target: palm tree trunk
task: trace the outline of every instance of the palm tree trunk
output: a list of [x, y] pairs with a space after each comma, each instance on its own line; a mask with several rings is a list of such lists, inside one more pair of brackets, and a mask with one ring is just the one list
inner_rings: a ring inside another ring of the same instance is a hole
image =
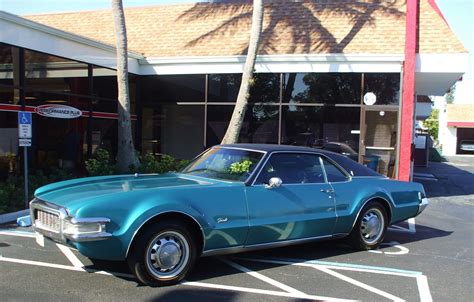
[[123, 9], [122, 0], [112, 0], [112, 8], [114, 19], [116, 41], [117, 57], [117, 71], [118, 93], [118, 141], [117, 164], [118, 171], [124, 172], [129, 171], [131, 167], [138, 167], [139, 163], [135, 152], [132, 135], [130, 109], [130, 101], [128, 81], [128, 63], [127, 40], [124, 11]]
[[262, 0], [253, 0], [253, 6], [252, 21], [249, 45], [243, 72], [241, 85], [239, 91], [235, 107], [228, 127], [225, 135], [221, 143], [224, 144], [228, 144], [237, 143], [247, 107], [250, 87], [253, 77], [253, 71], [257, 54], [258, 52], [260, 36], [262, 30], [264, 6]]

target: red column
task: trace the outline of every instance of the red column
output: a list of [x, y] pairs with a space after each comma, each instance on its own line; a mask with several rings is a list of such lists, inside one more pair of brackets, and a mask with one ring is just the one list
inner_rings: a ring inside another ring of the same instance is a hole
[[406, 181], [410, 180], [411, 173], [412, 149], [414, 130], [415, 87], [416, 54], [418, 39], [418, 20], [419, 0], [407, 0], [406, 5], [407, 9], [406, 14], [405, 52], [405, 60], [403, 66], [402, 111], [400, 123], [401, 127], [399, 153], [400, 151], [399, 162], [398, 179]]

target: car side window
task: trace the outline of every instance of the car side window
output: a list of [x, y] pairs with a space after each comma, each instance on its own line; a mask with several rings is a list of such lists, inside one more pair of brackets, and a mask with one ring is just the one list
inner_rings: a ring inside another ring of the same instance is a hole
[[348, 176], [344, 173], [336, 166], [334, 164], [323, 158], [323, 161], [326, 174], [327, 178], [329, 182], [339, 182], [346, 181], [348, 180]]
[[316, 183], [324, 183], [325, 181], [323, 169], [322, 169], [318, 155], [294, 153], [275, 153], [277, 154], [272, 154], [260, 173], [256, 181], [256, 184], [267, 184], [270, 178], [277, 177], [281, 179], [283, 184], [293, 184]]

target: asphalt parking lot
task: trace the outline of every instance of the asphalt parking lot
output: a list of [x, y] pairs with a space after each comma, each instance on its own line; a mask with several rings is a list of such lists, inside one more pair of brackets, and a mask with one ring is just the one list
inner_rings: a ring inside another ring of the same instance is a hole
[[167, 301], [257, 301], [346, 300], [379, 301], [389, 300], [402, 301], [472, 301], [474, 269], [474, 207], [474, 166], [469, 158], [467, 164], [454, 162], [433, 168], [433, 177], [424, 175], [417, 180], [425, 184], [431, 204], [419, 217], [390, 228], [383, 245], [378, 251], [353, 251], [342, 241], [321, 242], [290, 247], [249, 253], [220, 258], [212, 257], [201, 259], [188, 279], [180, 285], [163, 288], [151, 288], [139, 285], [123, 264], [111, 262], [94, 263], [69, 249], [48, 241], [44, 248], [37, 245], [30, 229], [5, 226], [0, 229], [0, 300], [5, 301]]

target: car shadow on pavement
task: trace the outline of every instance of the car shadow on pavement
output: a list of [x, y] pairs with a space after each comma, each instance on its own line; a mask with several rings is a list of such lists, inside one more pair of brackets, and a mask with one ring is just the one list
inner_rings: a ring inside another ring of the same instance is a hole
[[[312, 260], [329, 261], [339, 262], [337, 257], [366, 252], [353, 249], [344, 239], [338, 239], [336, 240], [324, 241], [258, 251], [242, 253], [226, 256], [227, 259], [239, 258], [248, 259], [292, 259], [304, 261]], [[195, 267], [187, 279], [189, 281], [218, 283], [222, 277], [231, 276], [242, 272], [231, 267], [222, 261], [217, 257], [205, 257], [198, 259]], [[396, 241], [401, 244], [405, 244], [435, 238], [448, 236], [454, 232], [451, 232], [416, 224], [416, 233], [392, 231], [388, 231], [384, 242]], [[120, 274], [131, 274], [125, 262], [108, 261], [91, 259], [92, 264], [85, 267], [87, 269], [120, 273], [115, 277], [130, 281], [137, 282], [137, 286], [143, 286], [135, 279]], [[271, 267], [285, 267], [289, 264], [267, 264], [262, 266], [258, 266], [252, 265], [252, 270], [257, 271]], [[192, 297], [195, 295], [202, 295], [201, 291], [182, 290], [183, 300], [187, 297]], [[164, 301], [165, 295], [158, 297], [156, 301]], [[213, 295], [212, 291], [207, 294]], [[227, 300], [233, 298], [229, 296]], [[218, 282], [216, 278], [220, 278]]]
[[179, 288], [175, 288], [171, 291], [159, 292], [157, 296], [153, 298], [145, 300], [151, 302], [157, 302], [161, 301], [165, 302], [172, 301], [180, 302], [201, 301], [231, 301], [238, 300], [239, 293], [231, 291], [225, 291], [206, 288], [207, 289], [199, 289], [185, 288], [181, 287]]

